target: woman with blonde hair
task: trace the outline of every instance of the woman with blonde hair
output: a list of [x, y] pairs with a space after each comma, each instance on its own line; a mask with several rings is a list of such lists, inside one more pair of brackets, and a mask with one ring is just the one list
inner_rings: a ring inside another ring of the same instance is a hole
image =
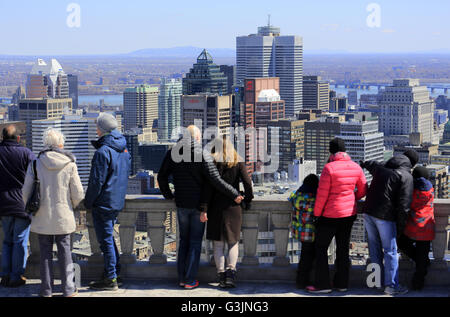
[[58, 259], [64, 297], [72, 297], [78, 295], [73, 279], [73, 265], [70, 244], [70, 234], [76, 230], [76, 223], [73, 209], [82, 201], [84, 194], [74, 157], [71, 153], [64, 150], [65, 139], [63, 134], [52, 128], [45, 130], [43, 138], [44, 150], [39, 155], [34, 164], [30, 164], [27, 172], [23, 189], [23, 198], [25, 205], [31, 195], [35, 174], [40, 182], [40, 205], [39, 209], [32, 219], [30, 231], [38, 234], [40, 249], [40, 264], [41, 286], [40, 296], [45, 297], [51, 297], [53, 292], [53, 244], [56, 243], [58, 252]]
[[[208, 222], [207, 227], [207, 239], [213, 240], [214, 248], [214, 257], [218, 274], [220, 288], [235, 287], [236, 269], [242, 221], [242, 208], [249, 209], [253, 196], [252, 184], [247, 170], [245, 164], [239, 156], [231, 142], [225, 136], [215, 140], [213, 157], [222, 179], [239, 191], [241, 180], [244, 186], [244, 202], [238, 205], [231, 199], [220, 192], [215, 190], [210, 185], [205, 188], [206, 201], [208, 202], [207, 210], [201, 213], [201, 222]], [[224, 253], [225, 243], [228, 247], [228, 254], [226, 257]]]

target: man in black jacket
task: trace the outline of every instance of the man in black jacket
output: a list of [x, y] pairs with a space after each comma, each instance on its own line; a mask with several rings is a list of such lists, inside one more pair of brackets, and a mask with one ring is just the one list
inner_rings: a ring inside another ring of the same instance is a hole
[[373, 161], [362, 162], [361, 166], [369, 171], [373, 177], [372, 181], [367, 193], [364, 211], [365, 225], [368, 236], [369, 251], [371, 262], [379, 264], [382, 269], [384, 257], [384, 292], [390, 295], [403, 294], [409, 291], [398, 283], [398, 257], [396, 237], [400, 235], [403, 231], [410, 208], [412, 200], [413, 186], [413, 178], [411, 174], [411, 170], [417, 163], [419, 158], [417, 153], [413, 150], [408, 150], [402, 155], [394, 157], [385, 164]]
[[[210, 155], [201, 148], [201, 132], [196, 126], [190, 126], [183, 137], [166, 155], [157, 177], [160, 189], [164, 197], [170, 200], [174, 199], [177, 207], [177, 218], [179, 223], [180, 239], [177, 262], [179, 285], [187, 289], [192, 289], [198, 287], [197, 275], [200, 259], [202, 238], [204, 234], [205, 224], [200, 221], [200, 212], [206, 205], [206, 197], [202, 197], [205, 186], [213, 186], [239, 204], [243, 198], [231, 185], [222, 180], [218, 171]], [[172, 176], [175, 194], [169, 189], [169, 176]]]
[[24, 203], [22, 197], [22, 189], [26, 173], [29, 163], [36, 159], [34, 154], [27, 148], [20, 145], [20, 136], [16, 136], [16, 127], [12, 124], [3, 129], [3, 140], [0, 144], [0, 213], [4, 234], [2, 256], [2, 278], [1, 285], [9, 287], [18, 287], [26, 283], [23, 275], [25, 270], [27, 257], [27, 247], [30, 229], [31, 218], [30, 214], [26, 212]]

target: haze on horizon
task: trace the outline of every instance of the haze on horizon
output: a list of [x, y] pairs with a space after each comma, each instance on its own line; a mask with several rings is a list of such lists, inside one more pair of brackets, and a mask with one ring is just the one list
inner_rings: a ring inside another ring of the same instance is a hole
[[[236, 37], [256, 33], [258, 26], [267, 25], [267, 15], [271, 14], [271, 24], [281, 28], [282, 35], [298, 35], [303, 37], [305, 52], [394, 53], [417, 53], [421, 52], [450, 53], [450, 43], [447, 37], [450, 26], [450, 2], [446, 0], [390, 0], [350, 0], [339, 2], [329, 0], [311, 1], [301, 0], [258, 1], [252, 0], [241, 1], [233, 0], [221, 2], [198, 0], [187, 1], [175, 0], [170, 2], [137, 0], [130, 1], [46, 0], [36, 1], [17, 0], [13, 1], [0, 1], [0, 28], [1, 36], [0, 55], [97, 55], [124, 54], [147, 48], [165, 48], [189, 46], [212, 48], [235, 48]], [[370, 27], [367, 22], [368, 16], [367, 6], [373, 2], [380, 7], [380, 27]], [[66, 12], [71, 2], [80, 6], [80, 27], [69, 27], [67, 23], [68, 16], [74, 11]]]

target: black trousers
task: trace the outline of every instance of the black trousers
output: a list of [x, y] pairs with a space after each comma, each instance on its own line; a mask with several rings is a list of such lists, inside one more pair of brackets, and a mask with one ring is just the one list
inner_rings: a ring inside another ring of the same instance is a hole
[[[332, 287], [337, 288], [348, 288], [350, 268], [351, 264], [349, 256], [349, 248], [352, 228], [353, 224], [356, 219], [356, 215], [351, 217], [341, 218], [329, 218], [321, 217], [318, 221], [316, 229], [316, 239], [315, 243], [316, 259], [316, 264], [315, 281], [314, 286], [319, 289], [331, 289]], [[333, 286], [330, 282], [330, 276], [328, 262], [328, 257], [327, 250], [334, 236], [336, 240], [336, 257], [335, 266], [336, 270], [333, 281]]]
[[296, 282], [298, 286], [303, 287], [307, 286], [312, 285], [310, 279], [311, 272], [313, 268], [313, 264], [315, 259], [315, 242], [302, 242], [301, 247], [300, 262], [299, 260], [297, 271], [297, 275]]
[[414, 275], [413, 282], [423, 287], [424, 280], [427, 273], [427, 269], [430, 262], [428, 254], [429, 254], [431, 242], [429, 241], [415, 241], [404, 235], [401, 235], [397, 240], [398, 248], [416, 263], [416, 270]]

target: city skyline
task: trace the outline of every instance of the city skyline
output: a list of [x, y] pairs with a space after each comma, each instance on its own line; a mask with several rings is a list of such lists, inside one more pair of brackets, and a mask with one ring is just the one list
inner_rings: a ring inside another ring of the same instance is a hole
[[[235, 48], [236, 37], [255, 33], [256, 27], [267, 25], [268, 14], [271, 14], [271, 24], [280, 27], [283, 34], [303, 36], [305, 43], [305, 52], [324, 51], [358, 53], [374, 53], [427, 52], [450, 53], [450, 44], [446, 41], [445, 30], [450, 29], [450, 21], [445, 18], [450, 6], [449, 1], [439, 0], [425, 3], [421, 1], [369, 1], [355, 0], [339, 3], [326, 0], [315, 3], [284, 1], [274, 3], [264, 0], [255, 5], [254, 1], [238, 2], [233, 0], [223, 3], [200, 1], [185, 3], [177, 0], [170, 8], [161, 3], [148, 3], [144, 1], [134, 1], [134, 5], [119, 1], [98, 1], [94, 3], [83, 0], [73, 1], [80, 9], [79, 27], [70, 27], [67, 21], [75, 11], [69, 7], [70, 2], [53, 1], [49, 0], [32, 3], [23, 0], [12, 3], [0, 2], [0, 12], [5, 13], [0, 20], [0, 29], [9, 30], [2, 35], [5, 45], [0, 51], [0, 55], [85, 55], [124, 54], [147, 48], [165, 48], [191, 46], [210, 48]], [[372, 2], [380, 8], [379, 25], [369, 25], [368, 21], [375, 11], [366, 10]], [[22, 24], [16, 28], [17, 20]], [[220, 14], [228, 12], [233, 14]]]

